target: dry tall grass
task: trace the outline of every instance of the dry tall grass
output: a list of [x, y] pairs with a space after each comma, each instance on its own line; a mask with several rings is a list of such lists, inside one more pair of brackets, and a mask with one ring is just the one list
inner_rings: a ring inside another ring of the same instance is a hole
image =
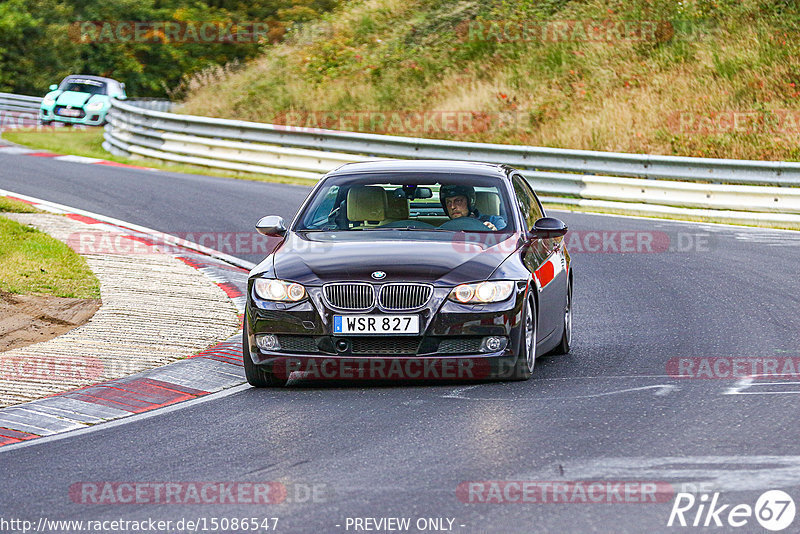
[[[190, 94], [180, 110], [186, 113], [269, 122], [289, 111], [365, 112], [407, 110], [514, 114], [521, 121], [476, 131], [429, 132], [426, 136], [583, 149], [731, 158], [800, 160], [800, 113], [795, 126], [790, 120], [771, 127], [770, 120], [800, 112], [800, 8], [796, 3], [771, 0], [742, 0], [738, 2], [643, 0], [594, 0], [590, 1], [530, 0], [510, 4], [499, 1], [367, 0], [346, 3], [326, 21], [318, 22], [314, 40], [298, 40], [268, 47], [262, 57], [241, 68], [218, 69], [184, 82]], [[471, 42], [460, 39], [459, 29], [470, 20], [496, 20], [513, 18], [520, 20], [620, 20], [688, 21], [694, 30], [687, 34], [659, 34], [657, 41], [567, 42]], [[745, 114], [762, 113], [765, 120], [746, 128], [727, 128], [722, 118], [734, 112]], [[695, 117], [692, 129], [678, 118]]]

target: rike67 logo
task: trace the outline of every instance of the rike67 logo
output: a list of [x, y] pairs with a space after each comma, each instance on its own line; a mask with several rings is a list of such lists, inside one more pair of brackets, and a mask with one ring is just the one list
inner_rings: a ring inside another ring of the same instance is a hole
[[765, 529], [772, 531], [782, 531], [792, 524], [795, 517], [796, 509], [795, 504], [791, 496], [780, 490], [770, 490], [760, 495], [754, 506], [744, 503], [733, 505], [720, 502], [720, 493], [702, 494], [698, 497], [690, 493], [677, 493], [668, 521], [666, 526], [719, 527], [741, 527], [752, 524], [753, 517]]

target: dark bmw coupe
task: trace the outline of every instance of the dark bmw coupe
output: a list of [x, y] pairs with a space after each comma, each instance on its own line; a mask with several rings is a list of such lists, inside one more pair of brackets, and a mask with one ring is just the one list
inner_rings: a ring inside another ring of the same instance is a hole
[[569, 255], [563, 243], [567, 228], [559, 219], [547, 217], [533, 189], [519, 171], [507, 166], [453, 161], [378, 161], [345, 165], [327, 174], [312, 190], [288, 228], [280, 216], [263, 217], [256, 226], [260, 233], [281, 239], [271, 254], [250, 272], [243, 335], [244, 365], [248, 382], [255, 387], [284, 385], [289, 378], [356, 379], [499, 379], [526, 380], [531, 376], [537, 354], [569, 352], [572, 326], [572, 274]]

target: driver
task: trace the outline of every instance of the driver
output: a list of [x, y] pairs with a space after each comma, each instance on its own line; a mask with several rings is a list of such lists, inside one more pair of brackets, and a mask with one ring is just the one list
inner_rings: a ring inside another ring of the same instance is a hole
[[480, 221], [492, 231], [502, 230], [506, 226], [506, 222], [502, 217], [495, 215], [481, 215], [475, 206], [476, 200], [475, 190], [472, 186], [464, 185], [442, 185], [439, 193], [440, 197], [440, 201], [448, 216], [452, 219], [469, 216], [475, 218]]

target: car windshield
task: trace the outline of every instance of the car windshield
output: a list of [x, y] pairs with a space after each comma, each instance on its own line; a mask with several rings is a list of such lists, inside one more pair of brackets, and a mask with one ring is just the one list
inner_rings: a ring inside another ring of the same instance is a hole
[[76, 79], [72, 79], [64, 81], [61, 88], [64, 92], [68, 91], [86, 93], [96, 95], [106, 95], [107, 91], [106, 84], [98, 81], [85, 79], [78, 80]]
[[377, 174], [345, 175], [328, 178], [316, 192], [298, 220], [295, 231], [321, 232], [378, 232], [384, 230], [395, 230], [399, 234], [415, 232], [513, 232], [514, 228], [505, 188], [500, 178], [488, 176], [441, 173], [422, 175], [405, 173]]

